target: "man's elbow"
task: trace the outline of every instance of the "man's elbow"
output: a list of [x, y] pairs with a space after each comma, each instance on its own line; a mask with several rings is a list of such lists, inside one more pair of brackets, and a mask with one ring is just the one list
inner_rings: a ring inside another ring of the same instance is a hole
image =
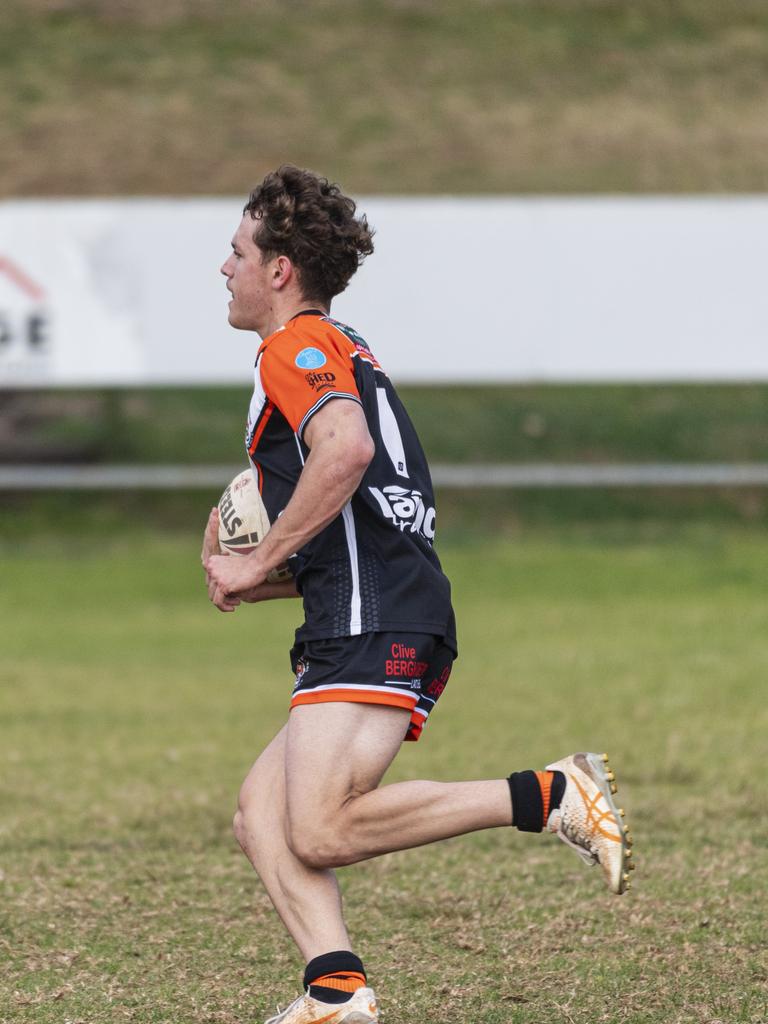
[[364, 437], [358, 437], [354, 439], [348, 439], [340, 455], [338, 464], [339, 476], [354, 490], [360, 482], [372, 460], [375, 453], [375, 444], [369, 435]]
[[366, 436], [359, 439], [355, 446], [354, 456], [357, 467], [360, 471], [362, 475], [372, 461], [375, 454], [375, 444], [369, 433]]

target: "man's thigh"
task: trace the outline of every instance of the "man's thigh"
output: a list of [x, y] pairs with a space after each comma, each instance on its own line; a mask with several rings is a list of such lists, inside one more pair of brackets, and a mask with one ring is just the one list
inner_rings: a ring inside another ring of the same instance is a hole
[[376, 789], [403, 742], [410, 718], [408, 709], [378, 705], [336, 702], [295, 706], [290, 713], [286, 736], [285, 759], [287, 807], [290, 818], [295, 822], [331, 816], [350, 799]]

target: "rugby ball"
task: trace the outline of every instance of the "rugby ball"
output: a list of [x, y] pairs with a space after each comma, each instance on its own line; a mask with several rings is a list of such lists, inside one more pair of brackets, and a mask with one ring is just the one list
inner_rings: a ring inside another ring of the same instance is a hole
[[[218, 503], [219, 519], [218, 539], [221, 550], [231, 554], [246, 555], [255, 550], [270, 528], [270, 522], [252, 471], [247, 469], [236, 476], [225, 489]], [[270, 571], [267, 577], [268, 582], [280, 582], [293, 577], [285, 564]]]

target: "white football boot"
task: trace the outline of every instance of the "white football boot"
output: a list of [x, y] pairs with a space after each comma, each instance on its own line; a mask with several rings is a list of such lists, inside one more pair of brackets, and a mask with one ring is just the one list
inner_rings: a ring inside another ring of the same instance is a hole
[[313, 998], [306, 994], [302, 995], [283, 1011], [270, 1018], [264, 1024], [378, 1024], [378, 1012], [375, 994], [372, 988], [364, 987], [356, 990], [348, 1001], [338, 1004], [327, 1003]]
[[631, 888], [629, 872], [635, 867], [632, 857], [632, 839], [627, 825], [623, 823], [624, 811], [616, 807], [612, 797], [617, 791], [615, 777], [608, 764], [608, 756], [591, 753], [576, 753], [547, 766], [547, 771], [560, 771], [565, 775], [566, 787], [560, 806], [550, 813], [546, 827], [579, 854], [589, 865], [600, 864], [609, 888], [614, 894], [621, 894]]

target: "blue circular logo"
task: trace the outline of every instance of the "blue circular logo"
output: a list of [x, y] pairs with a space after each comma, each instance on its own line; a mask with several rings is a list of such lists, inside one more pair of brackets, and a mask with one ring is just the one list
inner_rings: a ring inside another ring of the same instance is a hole
[[322, 367], [327, 361], [326, 355], [319, 349], [313, 347], [309, 347], [300, 351], [295, 359], [295, 365], [303, 369], [316, 369]]

